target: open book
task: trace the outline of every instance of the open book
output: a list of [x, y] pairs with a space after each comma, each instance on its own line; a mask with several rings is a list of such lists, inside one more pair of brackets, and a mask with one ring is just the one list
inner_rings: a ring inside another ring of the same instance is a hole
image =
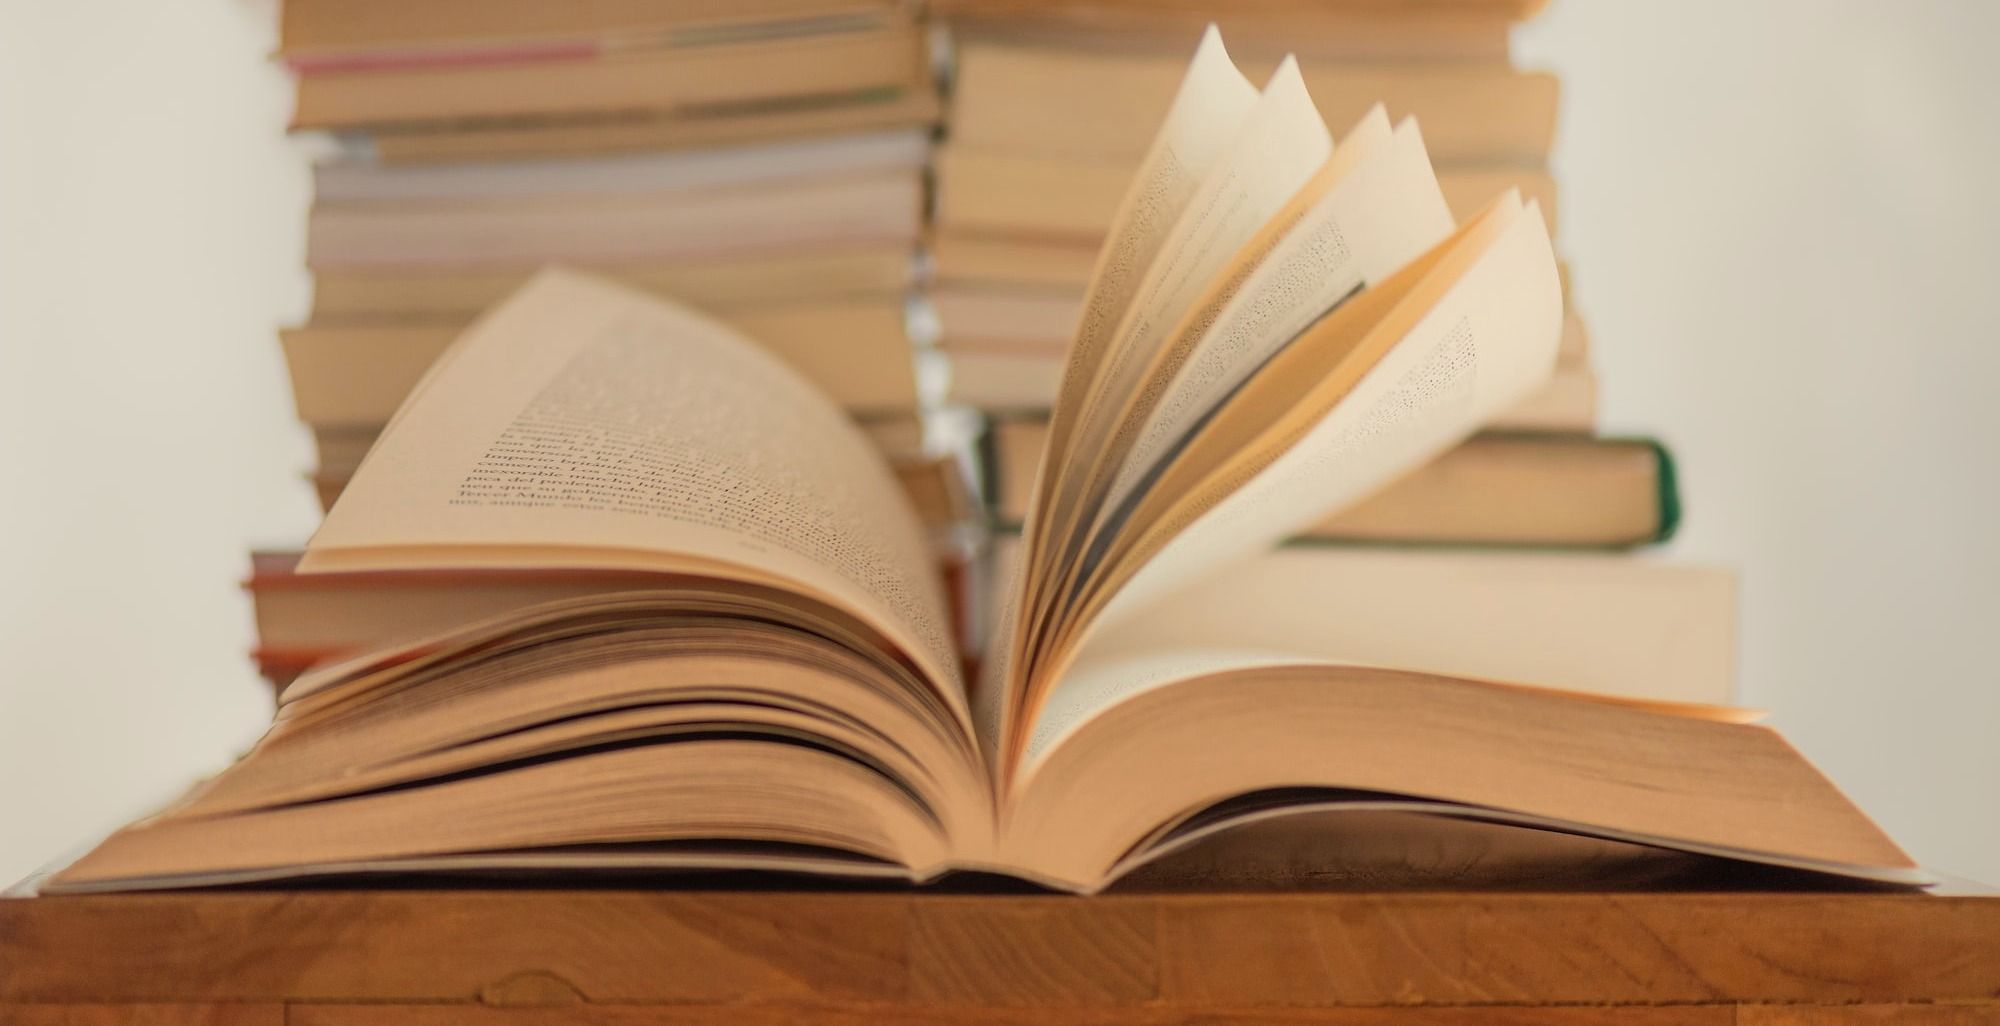
[[1335, 144], [1289, 61], [1261, 91], [1241, 76], [1211, 31], [1123, 202], [1078, 327], [997, 638], [977, 686], [963, 679], [923, 531], [876, 451], [825, 396], [756, 345], [696, 313], [575, 274], [547, 271], [470, 328], [415, 387], [311, 543], [300, 571], [454, 572], [487, 567], [628, 571], [620, 587], [543, 603], [310, 672], [285, 691], [276, 724], [250, 754], [171, 809], [122, 831], [56, 876], [49, 890], [138, 888], [390, 871], [666, 867], [769, 868], [926, 880], [957, 869], [1000, 872], [1074, 891], [1095, 891], [1159, 855], [1231, 825], [1308, 809], [1396, 810], [1511, 823], [1905, 883], [1924, 879], [1904, 854], [1777, 735], [1730, 709], [1665, 705], [1300, 657], [1266, 628], [1256, 649], [1232, 644], [1225, 611], [1199, 611], [1203, 581], [1458, 442], [1548, 374], [1562, 317], [1556, 266], [1539, 212], [1509, 194], [1454, 228], [1414, 124], [1391, 125], [1378, 108]]

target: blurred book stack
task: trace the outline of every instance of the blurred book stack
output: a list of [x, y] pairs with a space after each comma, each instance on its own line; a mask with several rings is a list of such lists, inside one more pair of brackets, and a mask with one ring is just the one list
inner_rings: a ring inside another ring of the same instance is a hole
[[[828, 391], [878, 443], [942, 540], [980, 511], [967, 486], [970, 432], [939, 432], [925, 414], [942, 381], [910, 334], [931, 149], [940, 113], [931, 32], [919, 5], [898, 0], [622, 0], [569, 4], [524, 0], [286, 0], [279, 57], [297, 76], [294, 130], [317, 152], [306, 258], [315, 282], [310, 320], [282, 334], [298, 414], [317, 440], [313, 482], [324, 507], [334, 502], [397, 406], [459, 331], [547, 263], [575, 266], [686, 302], [742, 329]], [[278, 677], [330, 649], [280, 651], [266, 635], [266, 669]], [[262, 612], [273, 566], [289, 565], [280, 552], [260, 557], [252, 582]]]
[[[1547, 163], [1557, 129], [1558, 81], [1510, 63], [1510, 33], [1539, 0], [1086, 0], [934, 0], [928, 9], [895, 0], [607, 0], [579, 5], [506, 0], [287, 0], [282, 57], [299, 75], [298, 130], [331, 137], [333, 157], [318, 166], [307, 257], [317, 281], [311, 321], [284, 335], [299, 414], [318, 439], [318, 493], [330, 505], [400, 401], [459, 330], [545, 263], [566, 263], [685, 301], [738, 326], [826, 388], [876, 439], [939, 537], [968, 652], [1005, 575], [966, 558], [980, 506], [1001, 535], [996, 562], [1025, 515], [1063, 362], [1104, 234], [1205, 23], [1217, 20], [1244, 70], [1258, 79], [1291, 52], [1336, 138], [1376, 104], [1417, 119], [1451, 212], [1462, 220], [1511, 187], [1555, 221], [1559, 197]], [[1302, 534], [1301, 540], [1219, 586], [1282, 617], [1335, 616], [1367, 627], [1371, 657], [1469, 674], [1722, 703], [1733, 691], [1734, 594], [1726, 574], [1627, 558], [1625, 551], [1667, 538], [1680, 516], [1671, 457], [1657, 441], [1598, 436], [1588, 332], [1570, 309], [1551, 381], [1461, 447]], [[487, 575], [475, 581], [297, 576], [295, 553], [260, 553], [253, 574], [265, 673], [281, 681], [312, 661], [590, 582]], [[976, 488], [967, 486], [964, 410], [990, 417]], [[947, 98], [940, 102], [931, 51], [942, 36]], [[1360, 608], [1339, 595], [1394, 596]]]
[[515, 0], [293, 0], [285, 5], [282, 58], [297, 74], [296, 130], [331, 135], [335, 152], [317, 166], [306, 256], [316, 282], [311, 320], [283, 337], [299, 414], [320, 441], [316, 482], [324, 502], [336, 497], [383, 423], [457, 331], [546, 263], [574, 265], [688, 302], [740, 327], [819, 383], [871, 430], [894, 459], [921, 454], [920, 387], [905, 319], [923, 218], [924, 176], [938, 109], [926, 26], [909, 5], [889, 0], [546, 4]]

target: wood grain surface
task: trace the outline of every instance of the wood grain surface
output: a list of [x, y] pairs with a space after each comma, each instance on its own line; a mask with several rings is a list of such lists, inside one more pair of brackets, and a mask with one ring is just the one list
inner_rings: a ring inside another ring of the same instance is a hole
[[1629, 1023], [1771, 1026], [2000, 1023], [2000, 896], [1896, 893], [1138, 893], [1087, 898], [1011, 893], [568, 890], [372, 890], [330, 889], [0, 898], [0, 1023], [389, 1023], [893, 1023], [1326, 1023]]

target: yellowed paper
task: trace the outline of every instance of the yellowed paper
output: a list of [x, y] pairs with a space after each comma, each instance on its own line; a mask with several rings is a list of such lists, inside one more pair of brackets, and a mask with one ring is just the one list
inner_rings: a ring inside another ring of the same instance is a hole
[[1546, 378], [1552, 368], [1560, 333], [1561, 299], [1550, 243], [1537, 209], [1532, 205], [1521, 211], [1457, 283], [1327, 417], [1275, 461], [1194, 522], [1132, 578], [1108, 607], [1104, 621], [1113, 621], [1226, 564], [1255, 553], [1390, 482], [1400, 472], [1457, 443]]
[[1342, 157], [1352, 155], [1357, 163], [1302, 214], [1202, 333], [1141, 429], [1133, 450], [1124, 463], [1107, 505], [1114, 508], [1168, 447], [1183, 436], [1271, 354], [1350, 293], [1389, 274], [1449, 234], [1452, 224], [1415, 122], [1407, 121], [1392, 131], [1382, 122], [1382, 138], [1373, 138], [1366, 123], [1354, 134], [1362, 137], [1342, 144]]
[[484, 565], [531, 560], [535, 565], [645, 567], [693, 572], [734, 572], [748, 579], [789, 582], [867, 618], [948, 692], [962, 696], [944, 601], [919, 524], [882, 457], [844, 415], [795, 372], [720, 324], [680, 307], [571, 273], [547, 272], [466, 334], [422, 382], [367, 458], [309, 546], [301, 571]]

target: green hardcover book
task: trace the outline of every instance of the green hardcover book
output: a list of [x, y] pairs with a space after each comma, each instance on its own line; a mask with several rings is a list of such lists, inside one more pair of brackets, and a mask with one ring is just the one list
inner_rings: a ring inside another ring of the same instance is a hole
[[[1569, 434], [1491, 433], [1479, 435], [1353, 506], [1299, 534], [1304, 542], [1617, 549], [1662, 542], [1676, 530], [1681, 510], [1673, 461], [1665, 445], [1652, 438], [1606, 438]], [[1047, 430], [1046, 420], [1006, 417], [995, 422], [990, 438], [988, 482], [995, 522], [1003, 528], [1021, 523]]]

